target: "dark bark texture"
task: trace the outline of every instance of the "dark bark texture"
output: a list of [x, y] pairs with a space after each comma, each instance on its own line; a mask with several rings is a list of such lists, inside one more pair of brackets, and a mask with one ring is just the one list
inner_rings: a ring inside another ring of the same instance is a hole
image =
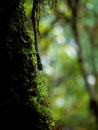
[[50, 117], [49, 113], [42, 110], [38, 110], [39, 107], [45, 109], [43, 108], [47, 109], [47, 105], [39, 101], [40, 93], [38, 90], [38, 76], [37, 78], [38, 73], [36, 55], [36, 53], [33, 42], [28, 33], [25, 24], [25, 16], [23, 4], [23, 0], [8, 0], [5, 5], [5, 1], [0, 3], [0, 129], [5, 129], [7, 126], [7, 129], [24, 129], [24, 128], [28, 130], [30, 129], [37, 130], [51, 130], [50, 126], [52, 118]]

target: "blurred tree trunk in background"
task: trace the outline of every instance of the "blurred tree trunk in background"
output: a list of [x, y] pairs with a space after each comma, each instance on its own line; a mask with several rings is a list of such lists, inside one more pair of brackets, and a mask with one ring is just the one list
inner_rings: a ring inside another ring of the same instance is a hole
[[[90, 96], [90, 109], [93, 114], [95, 118], [97, 127], [96, 130], [98, 130], [98, 105], [97, 98], [97, 94], [96, 87], [97, 89], [97, 84], [93, 85], [95, 86], [93, 88], [89, 82], [88, 83], [88, 78], [89, 74], [87, 68], [85, 66], [86, 62], [85, 58], [86, 59], [83, 53], [83, 49], [81, 43], [80, 33], [78, 28], [79, 14], [79, 0], [70, 1], [68, 0], [68, 5], [71, 10], [72, 13], [71, 24], [72, 31], [75, 39], [75, 41], [78, 47], [78, 62], [79, 62], [82, 74], [85, 81], [85, 86]], [[90, 57], [92, 61], [93, 70], [94, 70], [93, 74], [96, 79], [97, 82], [97, 76], [96, 76], [97, 74], [95, 65], [96, 63], [94, 62], [95, 57], [93, 57], [93, 60], [92, 58], [93, 54], [93, 53], [92, 51], [91, 57]], [[95, 43], [94, 42], [93, 40], [91, 44]], [[93, 45], [91, 49], [93, 50]]]
[[0, 6], [0, 128], [1, 130], [1, 126], [3, 130], [7, 125], [7, 129], [22, 128], [32, 129], [37, 130], [35, 129], [42, 130], [49, 130], [51, 129], [51, 125], [52, 119], [50, 114], [48, 110], [48, 106], [46, 102], [41, 99], [41, 102], [40, 100], [41, 94], [40, 96], [40, 91], [38, 90], [40, 78], [38, 78], [39, 76], [39, 71], [37, 67], [36, 53], [35, 46], [33, 43], [31, 38], [27, 30], [25, 23], [26, 20], [24, 10], [24, 5], [23, 7], [24, 0], [10, 0], [6, 1], [1, 1]]

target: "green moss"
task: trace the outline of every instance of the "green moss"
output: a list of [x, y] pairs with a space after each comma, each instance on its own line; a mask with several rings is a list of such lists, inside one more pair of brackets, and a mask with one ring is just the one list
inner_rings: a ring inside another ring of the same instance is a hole
[[[29, 124], [34, 128], [32, 129], [45, 130], [51, 130], [51, 125], [53, 121], [50, 111], [48, 99], [48, 92], [46, 82], [37, 67], [37, 60], [35, 47], [34, 42], [33, 43], [34, 39], [33, 33], [29, 32], [27, 28], [25, 22], [25, 15], [23, 5], [21, 2], [18, 6], [16, 0], [15, 7], [17, 6], [17, 8], [12, 8], [8, 14], [8, 20], [7, 22], [11, 24], [7, 25], [7, 23], [6, 23], [8, 32], [6, 34], [6, 27], [3, 31], [4, 36], [3, 41], [0, 42], [0, 48], [1, 52], [0, 56], [1, 62], [0, 66], [1, 70], [1, 76], [0, 80], [1, 84], [3, 84], [1, 92], [2, 96], [3, 103], [1, 104], [0, 105], [5, 104], [5, 105], [1, 107], [3, 112], [1, 113], [5, 114], [7, 111], [7, 113], [3, 118], [9, 119], [5, 122], [12, 122], [13, 120], [18, 123], [17, 124], [18, 126], [21, 121], [22, 120], [28, 123], [29, 122], [33, 122]], [[3, 27], [5, 27], [5, 23], [4, 26], [2, 21], [2, 23]], [[12, 117], [8, 116], [12, 114]], [[3, 47], [3, 51], [1, 50]], [[27, 124], [23, 124], [24, 126]]]

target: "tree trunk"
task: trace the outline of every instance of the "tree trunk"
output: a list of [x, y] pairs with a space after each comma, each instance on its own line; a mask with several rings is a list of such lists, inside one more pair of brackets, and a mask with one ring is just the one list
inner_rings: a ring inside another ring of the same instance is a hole
[[44, 100], [42, 101], [40, 92], [38, 88], [42, 85], [39, 84], [41, 84], [39, 76], [39, 72], [37, 68], [36, 50], [31, 37], [30, 36], [27, 30], [25, 23], [25, 16], [23, 4], [24, 0], [8, 0], [5, 5], [5, 1], [0, 3], [0, 127], [3, 128], [12, 129], [16, 128], [17, 129], [21, 128], [39, 130], [51, 130], [51, 125], [52, 119], [50, 113], [49, 113], [47, 104]]
[[85, 62], [86, 64], [85, 58], [83, 54], [83, 50], [81, 44], [79, 33], [78, 24], [78, 13], [79, 9], [78, 11], [79, 6], [78, 3], [79, 1], [77, 0], [73, 7], [71, 6], [74, 4], [70, 3], [72, 4], [69, 3], [69, 5], [72, 11], [72, 17], [71, 26], [75, 41], [78, 46], [78, 61], [80, 65], [81, 71], [82, 74], [85, 81], [85, 86], [90, 96], [90, 107], [91, 113], [92, 111], [95, 118], [96, 126], [96, 130], [98, 130], [98, 106], [97, 97], [96, 91], [95, 87], [96, 89], [95, 85], [93, 89], [92, 86], [88, 83], [87, 79], [88, 75], [89, 75], [86, 67], [85, 66]]

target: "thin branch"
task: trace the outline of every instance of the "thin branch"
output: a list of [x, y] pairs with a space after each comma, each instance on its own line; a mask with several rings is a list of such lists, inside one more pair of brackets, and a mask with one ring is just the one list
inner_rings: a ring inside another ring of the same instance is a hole
[[33, 27], [34, 35], [34, 39], [36, 52], [38, 67], [39, 70], [42, 70], [42, 65], [41, 60], [39, 54], [38, 46], [39, 38], [39, 24], [40, 16], [39, 11], [40, 13], [40, 9], [39, 5], [40, 7], [39, 2], [38, 0], [34, 0], [33, 3], [32, 16], [31, 16]]

